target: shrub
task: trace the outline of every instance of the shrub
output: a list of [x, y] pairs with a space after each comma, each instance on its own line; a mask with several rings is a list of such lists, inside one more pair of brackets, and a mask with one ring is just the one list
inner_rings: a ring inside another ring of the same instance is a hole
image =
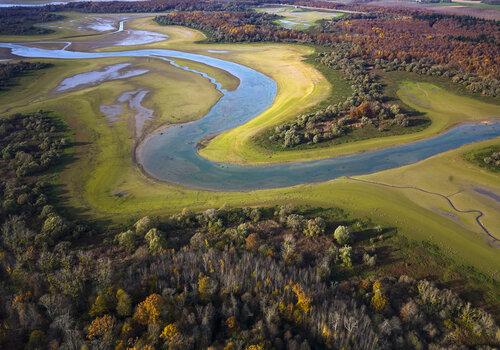
[[345, 246], [339, 249], [339, 255], [342, 262], [342, 266], [343, 266], [347, 268], [352, 268], [352, 247], [347, 245], [345, 245]]
[[320, 217], [316, 217], [316, 218], [308, 220], [306, 224], [306, 226], [304, 230], [304, 234], [309, 237], [322, 235], [324, 233], [326, 225], [324, 220]]
[[351, 238], [351, 234], [349, 228], [341, 225], [336, 228], [334, 232], [334, 237], [339, 244], [341, 245], [345, 245], [349, 243], [350, 243]]

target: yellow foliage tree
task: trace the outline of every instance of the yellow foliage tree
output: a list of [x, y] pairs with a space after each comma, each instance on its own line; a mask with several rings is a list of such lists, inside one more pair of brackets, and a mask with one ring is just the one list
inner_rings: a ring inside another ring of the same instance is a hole
[[198, 279], [198, 292], [200, 296], [201, 299], [206, 301], [209, 300], [215, 290], [216, 286], [215, 281], [213, 280], [208, 276], [201, 274]]
[[91, 317], [95, 317], [103, 314], [108, 312], [110, 307], [111, 302], [109, 296], [105, 293], [99, 293], [96, 298], [89, 312], [89, 313]]
[[297, 282], [292, 285], [292, 289], [296, 296], [297, 297], [297, 301], [296, 305], [302, 312], [307, 313], [310, 311], [311, 307], [311, 298], [303, 291], [301, 287]]
[[225, 324], [226, 322], [226, 325], [231, 332], [237, 329], [238, 325], [237, 320], [235, 316], [231, 316], [227, 318]]
[[91, 323], [87, 329], [87, 336], [89, 340], [96, 338], [103, 338], [109, 340], [112, 336], [113, 330], [116, 324], [116, 320], [111, 316], [107, 314], [100, 317], [95, 318]]
[[158, 294], [151, 294], [143, 301], [137, 306], [133, 317], [135, 321], [143, 325], [154, 324], [159, 322], [161, 314], [165, 303], [162, 297]]
[[262, 350], [264, 349], [264, 345], [262, 344], [254, 344], [249, 346], [245, 349], [248, 350]]
[[131, 312], [131, 299], [129, 295], [122, 289], [118, 289], [116, 293], [116, 297], [117, 303], [116, 308], [117, 314], [124, 317], [126, 316], [130, 316]]
[[373, 307], [375, 311], [379, 312], [385, 309], [388, 303], [388, 301], [383, 291], [382, 285], [380, 281], [376, 281], [373, 285], [373, 295], [371, 300], [372, 306]]
[[179, 342], [181, 338], [181, 335], [177, 327], [174, 323], [170, 323], [165, 326], [160, 336], [161, 338], [170, 344], [175, 344]]

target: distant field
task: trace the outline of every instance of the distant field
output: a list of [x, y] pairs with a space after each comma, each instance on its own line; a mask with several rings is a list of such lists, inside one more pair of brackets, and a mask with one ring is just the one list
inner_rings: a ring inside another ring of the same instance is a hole
[[492, 5], [475, 2], [465, 2], [439, 3], [434, 4], [420, 3], [409, 1], [373, 1], [367, 4], [376, 6], [385, 7], [421, 9], [426, 9], [434, 12], [452, 15], [466, 15], [474, 17], [492, 20], [500, 20], [500, 5]]
[[496, 10], [500, 11], [500, 5], [488, 4], [482, 3], [478, 1], [460, 1], [454, 0], [453, 2], [447, 3], [443, 2], [434, 4], [430, 4], [430, 5], [435, 6], [440, 6], [459, 7], [457, 6], [474, 8], [487, 9]]
[[315, 25], [319, 20], [335, 18], [343, 15], [339, 12], [326, 11], [310, 10], [302, 8], [297, 8], [289, 6], [274, 6], [272, 7], [261, 7], [254, 9], [258, 12], [262, 12], [279, 15], [285, 17], [284, 19], [280, 19], [275, 22], [280, 25], [286, 28], [299, 30], [303, 30]]

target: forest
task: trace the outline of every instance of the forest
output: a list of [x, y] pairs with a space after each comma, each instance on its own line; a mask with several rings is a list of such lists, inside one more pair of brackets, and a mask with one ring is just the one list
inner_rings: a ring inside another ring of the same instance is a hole
[[214, 347], [227, 349], [398, 348], [422, 348], [437, 349], [460, 346], [491, 348], [498, 345], [499, 328], [490, 314], [462, 300], [457, 294], [430, 281], [402, 274], [378, 274], [377, 269], [387, 258], [389, 229], [351, 218], [340, 211], [330, 214], [319, 209], [284, 206], [265, 208], [219, 208], [197, 213], [187, 210], [165, 219], [146, 216], [122, 230], [104, 229], [86, 222], [65, 217], [57, 203], [57, 193], [47, 181], [54, 166], [64, 160], [66, 149], [71, 146], [64, 137], [65, 128], [51, 113], [41, 111], [31, 114], [18, 114], [0, 119], [1, 178], [0, 189], [0, 252], [0, 345], [8, 349], [84, 348], [107, 349], [188, 349]]
[[45, 9], [39, 9], [23, 8], [19, 9], [5, 8], [0, 8], [0, 35], [34, 35], [47, 34], [53, 31], [49, 28], [43, 28], [34, 24], [44, 23], [64, 19], [62, 15], [52, 13]]
[[50, 64], [37, 62], [32, 62], [21, 61], [17, 62], [11, 63], [6, 63], [0, 64], [0, 91], [9, 88], [14, 82], [16, 78], [32, 71], [46, 68], [50, 67]]

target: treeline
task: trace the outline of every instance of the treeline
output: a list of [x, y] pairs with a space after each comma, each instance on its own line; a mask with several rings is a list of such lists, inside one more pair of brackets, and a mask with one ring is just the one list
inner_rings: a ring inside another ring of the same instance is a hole
[[171, 11], [243, 11], [255, 6], [265, 3], [277, 3], [277, 0], [263, 1], [265, 0], [249, 0], [229, 1], [207, 0], [150, 0], [146, 1], [121, 1], [87, 2], [74, 2], [63, 5], [50, 5], [45, 7], [51, 11], [76, 11], [90, 13], [145, 13]]
[[46, 112], [0, 118], [0, 221], [0, 347], [11, 349], [129, 349], [195, 349], [209, 347], [231, 349], [285, 349], [340, 348], [363, 349], [394, 348], [493, 347], [498, 345], [498, 328], [492, 316], [460, 299], [457, 295], [426, 280], [417, 280], [405, 275], [378, 275], [377, 266], [384, 263], [388, 232], [357, 220], [348, 220], [340, 213], [325, 215], [320, 210], [298, 210], [288, 206], [272, 208], [223, 208], [194, 213], [187, 210], [163, 220], [146, 216], [118, 233], [97, 230], [84, 223], [68, 219], [51, 204], [51, 191], [44, 181], [42, 171], [62, 157], [66, 145], [61, 126]]
[[30, 71], [36, 70], [43, 69], [50, 67], [51, 65], [47, 63], [19, 61], [14, 63], [6, 63], [0, 64], [0, 91], [6, 89], [11, 86], [12, 82], [15, 78], [20, 76]]
[[36, 35], [47, 34], [54, 31], [49, 28], [44, 28], [34, 25], [36, 24], [45, 23], [53, 21], [62, 20], [64, 16], [52, 13], [43, 8], [2, 8], [0, 11], [0, 34], [5, 35]]
[[[394, 62], [404, 69], [405, 65], [427, 60], [430, 65], [439, 65], [451, 75], [459, 74], [459, 71], [481, 77], [490, 83], [485, 85], [485, 94], [493, 95], [497, 93], [498, 83], [500, 76], [500, 35], [500, 23], [472, 19], [469, 25], [462, 24], [460, 20], [452, 17], [441, 17], [436, 15], [423, 19], [416, 17], [404, 18], [394, 17], [372, 19], [354, 18], [324, 23], [323, 31], [337, 35], [341, 41], [348, 41], [358, 45], [361, 55], [371, 59], [378, 59]], [[487, 41], [479, 40], [486, 36], [491, 39]], [[487, 86], [495, 87], [492, 92]]]

